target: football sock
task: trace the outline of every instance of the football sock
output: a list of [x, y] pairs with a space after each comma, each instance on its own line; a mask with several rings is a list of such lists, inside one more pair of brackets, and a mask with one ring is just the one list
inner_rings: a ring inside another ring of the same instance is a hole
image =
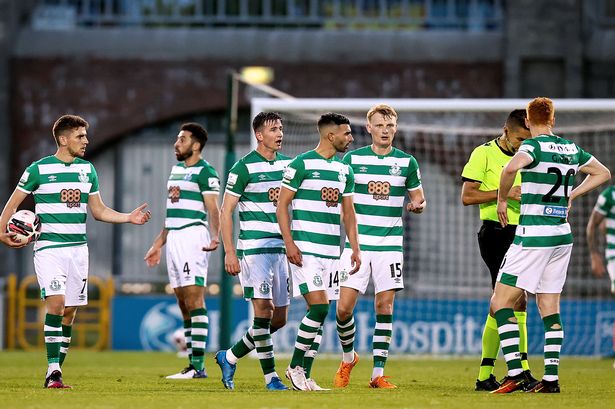
[[310, 378], [311, 374], [311, 370], [313, 365], [314, 360], [318, 352], [322, 338], [323, 327], [321, 326], [318, 330], [317, 334], [309, 349], [306, 353], [304, 357], [304, 365], [303, 365], [306, 374], [306, 378]]
[[479, 381], [483, 381], [487, 379], [492, 375], [495, 363], [500, 347], [500, 339], [496, 319], [488, 314], [485, 324], [482, 337], [482, 348], [481, 361], [478, 378]]
[[59, 362], [60, 366], [62, 366], [68, 352], [69, 346], [71, 342], [72, 325], [62, 325], [62, 340], [60, 346], [60, 357]]
[[59, 315], [55, 315], [47, 313], [45, 318], [44, 329], [44, 334], [47, 356], [48, 366], [47, 377], [55, 370], [60, 370], [60, 348], [62, 337], [62, 321], [63, 317]]
[[516, 376], [523, 372], [520, 356], [519, 347], [519, 327], [516, 321], [513, 309], [511, 308], [504, 308], [495, 312], [495, 316], [498, 326], [498, 330], [500, 337], [502, 349], [508, 369], [508, 376]]
[[317, 334], [319, 329], [325, 321], [329, 307], [329, 303], [325, 304], [314, 304], [310, 306], [308, 311], [302, 320], [300, 324], [293, 354], [290, 365], [293, 369], [298, 366], [303, 367], [305, 354], [310, 348]]
[[338, 335], [343, 351], [343, 362], [349, 363], [354, 360], [354, 350], [355, 328], [354, 316], [352, 314], [347, 320], [343, 321], [336, 317], [337, 329]]
[[560, 314], [554, 314], [549, 316], [544, 317], [543, 321], [545, 332], [544, 359], [545, 366], [543, 379], [546, 381], [554, 381], [558, 380], [558, 373], [560, 357], [560, 353], [564, 335]]
[[[392, 322], [393, 316], [388, 314], [376, 314], [376, 325], [374, 330], [373, 343], [373, 369], [382, 368], [373, 373], [383, 373], [383, 369], [386, 363], [390, 343], [392, 334]], [[375, 375], [377, 376], [383, 376], [382, 375]]]
[[199, 308], [190, 311], [192, 331], [191, 329], [192, 355], [192, 364], [195, 369], [200, 371], [204, 369], [204, 355], [208, 334], [208, 318], [206, 308]]
[[519, 327], [519, 332], [520, 336], [519, 338], [520, 342], [519, 347], [521, 359], [522, 367], [524, 371], [530, 369], [528, 360], [528, 356], [527, 352], [528, 350], [527, 327], [527, 313], [522, 311], [515, 311], [514, 314], [517, 320]]

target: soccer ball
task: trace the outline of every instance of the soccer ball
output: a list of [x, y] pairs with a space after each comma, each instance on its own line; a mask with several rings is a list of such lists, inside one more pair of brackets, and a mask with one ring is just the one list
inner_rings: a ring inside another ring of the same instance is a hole
[[7, 224], [7, 233], [16, 233], [15, 240], [22, 243], [24, 242], [29, 243], [37, 240], [41, 231], [41, 225], [40, 218], [34, 213], [28, 210], [20, 210], [11, 216]]

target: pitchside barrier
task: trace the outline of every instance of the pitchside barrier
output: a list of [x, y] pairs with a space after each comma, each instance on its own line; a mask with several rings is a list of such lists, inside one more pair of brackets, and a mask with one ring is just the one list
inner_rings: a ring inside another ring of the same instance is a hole
[[[7, 301], [6, 328], [7, 340], [6, 345], [8, 349], [16, 349], [31, 350], [44, 348], [43, 324], [45, 317], [45, 306], [41, 300], [36, 276], [27, 276], [19, 282], [13, 273], [8, 278], [6, 287]], [[109, 344], [109, 337], [111, 302], [114, 293], [112, 280], [103, 280], [96, 276], [90, 275], [88, 279], [88, 306], [79, 307], [72, 334], [71, 348], [79, 348], [91, 350], [99, 350], [106, 349]]]
[[[482, 330], [488, 305], [487, 300], [451, 300], [398, 298], [395, 303], [396, 310], [390, 351], [394, 355], [480, 355]], [[181, 313], [173, 296], [117, 296], [113, 298], [112, 331], [111, 347], [120, 350], [161, 350], [172, 351], [176, 349], [173, 334], [182, 327]], [[586, 300], [562, 300], [562, 315], [565, 337], [562, 353], [570, 355], [589, 355], [604, 356], [611, 355], [613, 350], [613, 325], [615, 321], [615, 300]], [[358, 302], [355, 316], [356, 328], [356, 348], [359, 353], [370, 353], [375, 318], [372, 300], [364, 298]], [[291, 303], [288, 324], [273, 335], [275, 352], [292, 352], [300, 320], [296, 318], [304, 314], [306, 306], [302, 300], [294, 299]], [[528, 314], [529, 354], [542, 354], [544, 331], [535, 303], [530, 303]], [[209, 296], [206, 301], [209, 319], [207, 350], [213, 352], [219, 349], [218, 339], [220, 318], [219, 298]], [[248, 317], [248, 303], [236, 297], [233, 301], [232, 342], [238, 340], [245, 332], [251, 323]], [[333, 353], [341, 351], [337, 337], [333, 303], [325, 326], [320, 352]], [[580, 315], [586, 318], [584, 327], [566, 324]]]

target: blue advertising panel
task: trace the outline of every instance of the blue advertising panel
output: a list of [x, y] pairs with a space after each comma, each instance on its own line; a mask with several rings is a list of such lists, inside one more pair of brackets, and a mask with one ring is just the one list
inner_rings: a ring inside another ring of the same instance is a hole
[[[488, 305], [486, 300], [417, 300], [400, 298], [395, 301], [394, 327], [390, 350], [392, 354], [439, 354], [472, 355], [480, 354], [482, 329], [486, 316]], [[175, 350], [172, 335], [178, 329], [183, 327], [181, 315], [173, 296], [116, 296], [113, 303], [112, 349], [150, 350]], [[566, 300], [560, 305], [565, 335], [562, 353], [576, 355], [613, 355], [613, 326], [615, 322], [615, 301]], [[370, 351], [375, 320], [372, 299], [359, 299], [355, 313], [356, 330], [355, 347], [360, 352]], [[288, 324], [273, 335], [276, 352], [292, 352], [299, 323], [305, 312], [305, 302], [294, 299], [290, 305]], [[533, 300], [528, 309], [528, 337], [530, 354], [542, 354], [544, 333], [543, 325]], [[250, 324], [248, 317], [248, 303], [240, 298], [233, 301], [232, 342], [242, 337]], [[215, 352], [218, 348], [219, 310], [219, 299], [208, 296], [209, 338], [206, 350]], [[323, 332], [320, 352], [341, 352], [337, 337], [333, 304]]]

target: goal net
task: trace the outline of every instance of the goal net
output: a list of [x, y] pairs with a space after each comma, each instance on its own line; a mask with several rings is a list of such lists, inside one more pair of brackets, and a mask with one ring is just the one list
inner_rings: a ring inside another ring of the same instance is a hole
[[[282, 115], [285, 135], [282, 152], [291, 156], [313, 149], [319, 143], [315, 124], [322, 113], [331, 111], [341, 113], [351, 118], [354, 140], [350, 150], [371, 144], [371, 138], [365, 128], [365, 114], [372, 105], [385, 102], [395, 108], [399, 115], [395, 146], [415, 156], [420, 167], [428, 207], [422, 215], [404, 214], [404, 272], [405, 290], [398, 293], [395, 308], [394, 338], [391, 347], [392, 353], [440, 353], [479, 354], [482, 326], [486, 316], [491, 289], [489, 273], [480, 256], [476, 236], [480, 224], [478, 206], [463, 207], [460, 198], [462, 169], [475, 147], [499, 136], [509, 112], [526, 106], [528, 100], [400, 99], [396, 100], [354, 99], [284, 99], [254, 98], [252, 102], [252, 116], [261, 111], [277, 111]], [[615, 304], [609, 290], [608, 278], [592, 277], [585, 239], [585, 227], [600, 189], [576, 200], [570, 219], [575, 241], [566, 284], [562, 298], [562, 313], [567, 336], [562, 352], [572, 354], [609, 354], [612, 350], [613, 332], [611, 324], [615, 321]], [[615, 100], [555, 100], [556, 116], [555, 134], [572, 140], [611, 169], [615, 167]], [[371, 351], [371, 334], [374, 320], [373, 305], [373, 286], [358, 304], [356, 317], [358, 324], [357, 347]], [[542, 354], [543, 331], [534, 300], [531, 296], [528, 318], [530, 353]], [[328, 320], [322, 344], [323, 351], [339, 351], [334, 320]], [[278, 344], [290, 346], [296, 326], [291, 324], [278, 335]], [[290, 321], [299, 321], [305, 310], [302, 306], [291, 308]]]

